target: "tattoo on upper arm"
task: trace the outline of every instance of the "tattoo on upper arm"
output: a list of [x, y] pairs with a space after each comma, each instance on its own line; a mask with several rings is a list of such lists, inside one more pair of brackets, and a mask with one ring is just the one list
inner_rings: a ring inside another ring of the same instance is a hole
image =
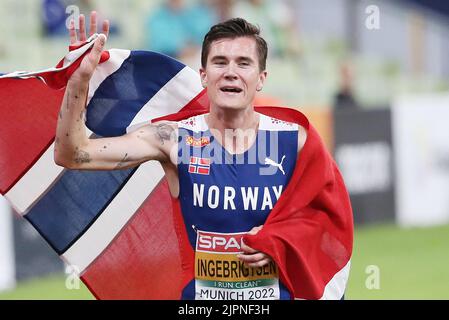
[[128, 153], [126, 153], [123, 159], [118, 163], [114, 169], [121, 169], [124, 165], [127, 160], [128, 156]]
[[175, 130], [174, 129], [171, 125], [162, 123], [155, 126], [156, 131], [155, 133], [156, 137], [160, 140], [161, 144], [164, 144], [164, 141], [169, 141], [174, 138], [174, 134]]
[[75, 162], [78, 163], [90, 163], [91, 161], [90, 154], [82, 150], [76, 150], [75, 153]]

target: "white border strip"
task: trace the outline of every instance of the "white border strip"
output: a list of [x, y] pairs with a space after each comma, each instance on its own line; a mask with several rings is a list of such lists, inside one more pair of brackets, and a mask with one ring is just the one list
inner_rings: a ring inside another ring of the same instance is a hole
[[64, 170], [64, 168], [56, 165], [54, 161], [54, 142], [43, 154], [38, 160], [26, 173], [5, 195], [15, 210], [21, 215], [25, 215], [28, 211], [46, 192], [53, 183]]
[[[47, 193], [65, 170], [63, 167], [57, 165], [54, 161], [54, 143], [52, 143], [42, 155], [22, 177], [5, 195], [11, 205], [20, 215], [25, 216], [34, 205], [37, 202]], [[93, 132], [86, 128], [86, 133], [89, 137]]]
[[347, 264], [338, 272], [334, 276], [325, 287], [323, 295], [319, 300], [340, 300], [343, 296], [345, 292], [349, 276], [351, 260], [349, 260]]
[[126, 59], [130, 56], [131, 52], [130, 50], [114, 49], [109, 50], [110, 58], [106, 61], [98, 65], [89, 83], [89, 89], [87, 101], [87, 106], [98, 88], [105, 79], [118, 70]]
[[107, 247], [141, 206], [165, 174], [158, 161], [150, 161], [141, 165], [101, 215], [90, 227], [61, 257], [70, 265], [76, 266], [76, 270], [82, 273]]
[[13, 227], [13, 215], [11, 211], [10, 207], [5, 199], [0, 195], [0, 291], [14, 288], [16, 282], [15, 279], [16, 274], [15, 269], [14, 240]]
[[153, 119], [178, 112], [181, 109], [201, 92], [203, 88], [202, 88], [199, 74], [189, 67], [186, 66], [155, 94], [142, 108], [136, 115], [127, 129], [127, 133], [135, 130], [142, 125], [147, 124]]

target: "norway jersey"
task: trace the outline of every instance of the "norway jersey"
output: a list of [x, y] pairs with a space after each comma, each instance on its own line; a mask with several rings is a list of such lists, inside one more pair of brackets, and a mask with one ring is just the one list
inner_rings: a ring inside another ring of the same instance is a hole
[[178, 169], [180, 188], [179, 200], [190, 243], [195, 252], [195, 279], [184, 288], [182, 299], [222, 299], [231, 300], [290, 299], [290, 294], [280, 281], [277, 267], [274, 261], [260, 268], [249, 268], [236, 257], [241, 251], [241, 238], [255, 226], [263, 225], [267, 217], [286, 187], [294, 171], [297, 156], [298, 134], [298, 125], [259, 114], [259, 126], [254, 142], [247, 151], [241, 154], [230, 154], [214, 137], [208, 127], [203, 114], [179, 122]]

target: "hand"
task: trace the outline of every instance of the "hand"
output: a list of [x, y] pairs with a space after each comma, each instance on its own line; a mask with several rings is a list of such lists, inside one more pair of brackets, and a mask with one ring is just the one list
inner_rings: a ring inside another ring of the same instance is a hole
[[[272, 260], [270, 256], [262, 252], [256, 250], [250, 247], [242, 242], [242, 249], [244, 253], [236, 256], [242, 261], [249, 267], [262, 267], [268, 264]], [[263, 226], [259, 226], [251, 229], [248, 233], [248, 235], [255, 235], [261, 230]]]
[[[89, 54], [85, 56], [79, 68], [71, 75], [71, 80], [84, 81], [89, 81], [95, 69], [99, 62], [109, 31], [109, 20], [103, 20], [102, 33], [96, 40], [92, 49]], [[80, 45], [87, 40], [86, 32], [85, 19], [84, 14], [79, 14], [79, 34], [78, 39], [74, 21], [73, 19], [70, 23], [69, 29], [70, 41], [70, 45], [75, 46]], [[90, 15], [90, 26], [89, 35], [91, 36], [97, 32], [97, 13], [93, 10]]]

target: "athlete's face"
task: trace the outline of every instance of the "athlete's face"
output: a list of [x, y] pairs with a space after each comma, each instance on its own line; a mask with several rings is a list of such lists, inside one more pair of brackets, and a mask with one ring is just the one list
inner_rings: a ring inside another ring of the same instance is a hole
[[203, 86], [207, 88], [208, 95], [212, 108], [215, 107], [234, 110], [247, 108], [253, 105], [253, 101], [257, 90], [261, 90], [267, 73], [263, 70], [259, 70], [258, 55], [256, 41], [250, 37], [241, 37], [233, 39], [220, 39], [212, 42], [207, 59], [206, 67], [200, 69], [200, 73]]

